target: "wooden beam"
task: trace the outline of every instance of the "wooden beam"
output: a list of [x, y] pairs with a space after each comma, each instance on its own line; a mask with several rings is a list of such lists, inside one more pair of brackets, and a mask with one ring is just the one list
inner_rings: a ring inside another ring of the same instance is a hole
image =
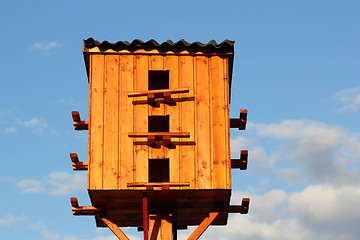
[[145, 192], [143, 192], [142, 203], [143, 217], [143, 224], [144, 236], [144, 240], [149, 240], [149, 222], [148, 205], [148, 200], [147, 193]]
[[201, 223], [190, 236], [187, 240], [197, 240], [204, 232], [210, 225], [213, 221], [220, 213], [218, 212], [210, 212], [209, 215], [209, 217], [205, 218]]
[[120, 240], [130, 240], [118, 226], [109, 219], [106, 217], [101, 217], [101, 219], [109, 228], [118, 238]]
[[73, 124], [76, 131], [77, 130], [88, 130], [89, 121], [82, 121], [80, 115], [78, 111], [72, 111]]

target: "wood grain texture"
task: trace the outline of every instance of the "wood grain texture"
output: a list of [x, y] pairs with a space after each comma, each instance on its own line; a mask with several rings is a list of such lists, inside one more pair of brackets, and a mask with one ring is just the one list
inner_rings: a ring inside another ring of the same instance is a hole
[[105, 58], [105, 67], [104, 90], [104, 137], [103, 152], [104, 166], [103, 187], [105, 189], [118, 189], [118, 180], [120, 175], [118, 170], [119, 152], [119, 98], [118, 94], [119, 84], [119, 56], [115, 55], [106, 55]]
[[119, 100], [120, 104], [119, 109], [119, 150], [120, 148], [119, 157], [119, 172], [120, 170], [119, 187], [121, 189], [127, 189], [127, 182], [134, 182], [135, 177], [135, 173], [134, 150], [133, 139], [129, 138], [127, 133], [133, 131], [134, 125], [134, 107], [132, 103], [132, 99], [127, 96], [128, 91], [133, 91], [134, 77], [134, 56], [128, 55], [120, 55], [120, 65]]
[[[144, 182], [148, 181], [148, 171], [149, 147], [146, 145], [134, 145], [134, 167], [135, 175], [134, 182]], [[134, 65], [135, 65], [133, 89], [135, 91], [147, 91], [148, 72], [149, 60], [149, 56], [143, 55], [136, 55]], [[148, 128], [148, 120], [149, 110], [147, 104], [141, 104], [137, 105], [134, 105], [133, 117], [134, 119], [134, 132], [147, 132]], [[137, 138], [132, 141], [137, 141]], [[145, 137], [143, 140], [146, 141]]]
[[198, 187], [200, 189], [210, 189], [212, 184], [211, 183], [212, 160], [211, 149], [213, 140], [212, 133], [212, 124], [211, 108], [212, 106], [210, 101], [211, 93], [210, 85], [209, 66], [209, 57], [200, 56], [196, 58], [195, 66], [196, 86], [196, 105], [195, 103], [196, 109], [195, 110], [196, 114], [195, 127], [197, 134], [196, 138], [197, 154], [197, 171], [196, 175]]
[[225, 90], [226, 80], [224, 77], [224, 67], [223, 69], [224, 61], [219, 57], [215, 56], [210, 59], [211, 81], [210, 91], [211, 95], [211, 119], [212, 139], [212, 146], [213, 176], [213, 189], [219, 189], [226, 188], [228, 181], [228, 169], [230, 158], [229, 150], [226, 144], [226, 138], [229, 137], [227, 128], [229, 120], [228, 119], [228, 113], [229, 109], [227, 99], [225, 95]]
[[[179, 166], [180, 170], [180, 182], [190, 182], [190, 188], [197, 189], [198, 186], [196, 180], [196, 161], [195, 157], [196, 151], [196, 147], [193, 145], [185, 145], [179, 146], [180, 152], [180, 162]], [[189, 95], [196, 98], [195, 94], [194, 71], [194, 58], [191, 56], [180, 56], [179, 59], [179, 87], [184, 88], [189, 88], [190, 90]], [[180, 103], [179, 102], [180, 114], [180, 131], [185, 131], [190, 132], [190, 138], [185, 140], [180, 140], [181, 142], [186, 141], [195, 141], [196, 132], [195, 131], [195, 101], [185, 101]]]
[[89, 116], [90, 120], [89, 137], [89, 189], [103, 189], [103, 167], [104, 163], [103, 154], [103, 140], [104, 108], [103, 110], [104, 98], [104, 71], [105, 59], [103, 55], [91, 55], [90, 82], [90, 109]]

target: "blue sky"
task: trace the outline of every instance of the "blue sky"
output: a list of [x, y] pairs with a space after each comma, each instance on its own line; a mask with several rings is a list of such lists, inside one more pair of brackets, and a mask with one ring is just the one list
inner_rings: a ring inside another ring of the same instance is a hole
[[[311, 0], [293, 1], [285, 0], [175, 1], [79, 1], [17, 1], [1, 0], [0, 5], [1, 55], [0, 122], [1, 159], [0, 178], [0, 234], [4, 240], [111, 240], [116, 239], [108, 229], [96, 229], [93, 217], [72, 217], [69, 198], [75, 195], [84, 206], [89, 203], [86, 191], [86, 174], [72, 171], [68, 153], [77, 152], [82, 160], [86, 160], [87, 133], [73, 131], [70, 112], [78, 109], [85, 119], [87, 115], [87, 80], [81, 48], [83, 39], [92, 37], [100, 41], [106, 40], [110, 42], [154, 39], [160, 42], [181, 40], [207, 42], [212, 39], [220, 42], [226, 39], [235, 40], [235, 56], [232, 91], [231, 116], [236, 117], [240, 108], [249, 109], [247, 131], [231, 131], [233, 157], [237, 157], [240, 149], [250, 150], [248, 171], [233, 171], [233, 203], [238, 204], [243, 196], [252, 198], [249, 215], [231, 215], [228, 226], [210, 228], [201, 239], [294, 240], [308, 239], [327, 240], [357, 240], [360, 235], [358, 224], [360, 220], [360, 133], [359, 129], [360, 105], [360, 14], [360, 2], [356, 0], [337, 1], [331, 0]], [[135, 240], [142, 236], [133, 229], [124, 229]], [[181, 232], [180, 237], [184, 239], [190, 232]]]

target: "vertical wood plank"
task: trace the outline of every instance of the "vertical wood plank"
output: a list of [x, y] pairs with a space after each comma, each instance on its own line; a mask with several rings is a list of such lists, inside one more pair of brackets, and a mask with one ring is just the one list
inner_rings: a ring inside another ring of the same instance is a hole
[[[190, 182], [190, 189], [198, 189], [196, 174], [196, 157], [195, 153], [196, 149], [194, 145], [180, 145], [180, 152], [180, 182]], [[191, 92], [187, 94], [189, 95], [182, 94], [179, 96], [194, 96], [196, 100], [196, 93], [194, 79], [194, 57], [190, 56], [181, 56], [179, 61], [179, 87], [184, 88], [189, 88]], [[180, 114], [181, 127], [180, 131], [190, 132], [190, 138], [179, 140], [182, 142], [192, 142], [196, 141], [195, 124], [195, 101], [184, 101], [179, 104], [181, 113]]]
[[120, 174], [119, 183], [120, 189], [127, 189], [127, 183], [134, 182], [135, 177], [134, 173], [134, 166], [135, 166], [133, 153], [134, 150], [133, 139], [128, 137], [128, 133], [134, 131], [133, 127], [134, 119], [134, 109], [132, 102], [134, 99], [128, 97], [128, 92], [133, 92], [134, 76], [134, 56], [130, 55], [120, 55], [120, 73], [119, 71], [120, 78], [119, 103], [120, 101], [119, 130], [119, 146], [120, 150], [119, 163], [119, 170]]
[[226, 138], [228, 138], [228, 130], [226, 129], [228, 120], [229, 105], [226, 101], [225, 88], [227, 81], [224, 74], [224, 63], [223, 59], [218, 56], [214, 56], [210, 58], [211, 78], [211, 95], [212, 107], [211, 112], [213, 139], [212, 149], [213, 161], [213, 189], [226, 189], [228, 177], [227, 170], [230, 160], [228, 145], [227, 147], [226, 143]]
[[228, 57], [223, 59], [224, 83], [224, 104], [227, 105], [227, 110], [225, 113], [227, 121], [225, 123], [225, 132], [226, 130], [225, 136], [226, 134], [225, 141], [225, 145], [227, 154], [226, 157], [228, 160], [226, 163], [226, 172], [227, 176], [226, 189], [231, 189], [232, 187], [231, 172], [231, 160], [230, 139], [230, 120], [229, 122], [230, 116], [230, 89], [229, 68], [229, 59]]
[[118, 95], [119, 81], [118, 77], [119, 67], [119, 55], [105, 55], [105, 68], [104, 91], [104, 150], [103, 154], [104, 164], [104, 172], [103, 180], [104, 184], [103, 189], [118, 189], [118, 182], [119, 174], [118, 170], [119, 148], [119, 99]]
[[196, 125], [197, 135], [196, 139], [197, 149], [197, 167], [198, 189], [211, 189], [211, 172], [212, 158], [211, 151], [212, 141], [211, 114], [210, 110], [211, 106], [210, 98], [211, 90], [209, 84], [210, 80], [209, 77], [209, 63], [208, 57], [204, 56], [197, 56], [196, 59]]
[[[181, 146], [176, 146], [176, 147], [171, 149], [167, 149], [167, 156], [170, 162], [170, 182], [180, 182], [180, 150]], [[170, 82], [169, 87], [173, 89], [179, 88], [179, 68], [178, 70], [179, 65], [178, 56], [166, 56], [166, 70], [169, 70], [169, 80]], [[175, 105], [165, 105], [165, 115], [170, 115], [170, 132], [181, 132], [180, 123], [180, 109], [183, 103], [181, 102], [175, 102]], [[179, 98], [181, 95], [173, 95], [174, 98]], [[174, 139], [174, 141], [179, 141], [179, 139]], [[179, 189], [179, 187], [175, 187], [177, 188], [172, 189]]]
[[[147, 145], [134, 145], [135, 178], [135, 182], [148, 182], [148, 170], [149, 148]], [[134, 87], [133, 91], [147, 91], [148, 86], [147, 82], [148, 80], [148, 76], [149, 56], [145, 55], [135, 55], [135, 70]], [[149, 108], [147, 104], [139, 104], [137, 105], [133, 105], [134, 111], [134, 132], [148, 132], [148, 122]], [[132, 141], [146, 141], [146, 138], [137, 138]], [[146, 100], [146, 97], [142, 97], [135, 100]], [[141, 190], [146, 188], [136, 188]]]
[[103, 107], [104, 103], [103, 95], [104, 89], [104, 55], [99, 54], [91, 55], [90, 82], [90, 92], [89, 121], [90, 119], [89, 138], [89, 189], [102, 189], [103, 187], [103, 133], [104, 111]]

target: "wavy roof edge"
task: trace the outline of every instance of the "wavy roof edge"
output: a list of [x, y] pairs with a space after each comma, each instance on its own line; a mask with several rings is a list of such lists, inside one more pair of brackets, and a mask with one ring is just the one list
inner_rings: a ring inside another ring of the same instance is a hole
[[214, 39], [205, 44], [197, 41], [190, 43], [183, 39], [176, 42], [169, 40], [162, 43], [159, 43], [153, 39], [151, 39], [145, 42], [141, 40], [136, 39], [131, 42], [125, 41], [119, 41], [115, 43], [110, 43], [107, 41], [100, 42], [95, 40], [93, 38], [89, 38], [84, 41], [84, 48], [90, 49], [96, 47], [98, 47], [103, 50], [111, 49], [116, 50], [123, 50], [146, 49], [169, 50], [179, 50], [202, 51], [227, 52], [234, 52], [234, 41], [229, 40], [225, 40], [218, 44]]

